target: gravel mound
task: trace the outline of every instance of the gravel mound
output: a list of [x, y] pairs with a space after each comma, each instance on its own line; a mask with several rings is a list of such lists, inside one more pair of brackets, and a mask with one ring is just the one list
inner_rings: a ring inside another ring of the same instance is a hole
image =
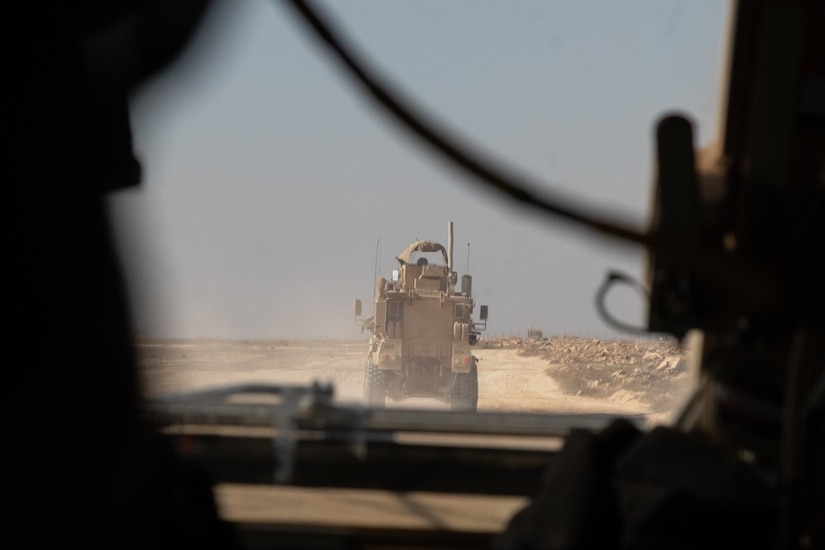
[[480, 339], [476, 347], [484, 349], [516, 349], [520, 355], [541, 357], [547, 364], [545, 373], [556, 381], [565, 393], [580, 396], [623, 401], [637, 401], [644, 404], [652, 412], [663, 412], [672, 409], [676, 401], [683, 399], [690, 386], [689, 351], [681, 349], [677, 339], [664, 337], [641, 340], [603, 340], [562, 335], [543, 338], [532, 338], [508, 337]]

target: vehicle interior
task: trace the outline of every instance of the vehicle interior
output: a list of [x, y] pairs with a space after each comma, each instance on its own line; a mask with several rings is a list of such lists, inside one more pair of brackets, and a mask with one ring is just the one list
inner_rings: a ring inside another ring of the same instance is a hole
[[[151, 41], [138, 27], [114, 29], [118, 8], [88, 1], [70, 17], [46, 17], [36, 8], [19, 5], [23, 34], [40, 39], [22, 52], [13, 50], [12, 161], [9, 170], [15, 189], [12, 340], [36, 351], [6, 385], [11, 487], [14, 511], [7, 536], [24, 548], [450, 549], [603, 548], [750, 548], [814, 550], [825, 545], [825, 237], [825, 3], [817, 0], [743, 0], [731, 2], [720, 131], [714, 147], [697, 150], [691, 121], [674, 113], [656, 123], [656, 174], [651, 225], [642, 233], [532, 192], [528, 182], [498, 171], [458, 142], [422, 121], [348, 50], [344, 30], [336, 28], [312, 1], [285, 1], [342, 70], [342, 79], [369, 99], [377, 116], [397, 120], [405, 135], [431, 149], [481, 192], [499, 194], [503, 202], [590, 230], [593, 239], [639, 246], [647, 257], [647, 332], [668, 334], [683, 342], [691, 333], [702, 333], [697, 384], [673, 426], [650, 429], [636, 419], [605, 415], [374, 409], [339, 404], [333, 387], [321, 383], [235, 386], [153, 400], [140, 397], [123, 279], [101, 196], [140, 181], [129, 139], [125, 92], [172, 60], [187, 41], [208, 3], [194, 0], [161, 7], [152, 2], [127, 2], [123, 9], [148, 4], [167, 40]], [[445, 498], [443, 506], [482, 515], [487, 502], [521, 502], [504, 531], [442, 527], [267, 522], [254, 515], [220, 516], [213, 491], [234, 486], [241, 508], [290, 501], [300, 492], [354, 491], [407, 498], [415, 492]], [[96, 89], [67, 44], [87, 44], [101, 38], [105, 51], [124, 56], [123, 72]]]

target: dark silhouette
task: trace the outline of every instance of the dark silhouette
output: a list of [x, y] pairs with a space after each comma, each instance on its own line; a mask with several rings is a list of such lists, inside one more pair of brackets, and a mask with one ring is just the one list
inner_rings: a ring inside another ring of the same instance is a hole
[[114, 248], [104, 202], [105, 193], [140, 183], [140, 166], [132, 151], [127, 99], [134, 87], [169, 64], [183, 47], [209, 4], [201, 0], [49, 3], [15, 3], [6, 22], [15, 28], [16, 39], [6, 50], [9, 97], [5, 129], [10, 149], [6, 169], [14, 194], [14, 225], [8, 266], [11, 273], [11, 344], [23, 351], [5, 384], [4, 417], [9, 427], [4, 447], [10, 459], [11, 490], [6, 491], [13, 512], [5, 536], [14, 547], [95, 549], [231, 547], [231, 531], [218, 521], [209, 483], [196, 472], [182, 466], [169, 446], [145, 428], [139, 419], [140, 387], [132, 350], [130, 318], [117, 252]]

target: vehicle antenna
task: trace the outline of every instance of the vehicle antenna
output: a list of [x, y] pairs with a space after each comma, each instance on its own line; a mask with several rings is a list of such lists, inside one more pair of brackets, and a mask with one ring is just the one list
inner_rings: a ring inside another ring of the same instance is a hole
[[381, 239], [380, 237], [377, 239], [376, 250], [374, 268], [374, 275], [373, 280], [376, 280], [379, 272], [380, 272], [380, 249]]
[[469, 265], [470, 249], [470, 244], [468, 241], [467, 246], [467, 258], [465, 274], [468, 274], [469, 272]]

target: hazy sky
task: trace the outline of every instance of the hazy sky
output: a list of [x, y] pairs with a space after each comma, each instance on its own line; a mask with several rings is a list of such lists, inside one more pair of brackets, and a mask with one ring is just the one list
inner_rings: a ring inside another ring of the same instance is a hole
[[[397, 255], [415, 238], [446, 242], [448, 221], [454, 222], [455, 265], [460, 275], [469, 266], [476, 303], [490, 305], [487, 335], [525, 335], [529, 326], [553, 334], [617, 336], [595, 311], [594, 294], [608, 271], [615, 269], [643, 279], [645, 256], [641, 250], [526, 210], [477, 186], [390, 122], [346, 77], [285, 4], [277, 1], [247, 0], [219, 3], [188, 50], [168, 72], [135, 95], [132, 107], [135, 147], [144, 169], [143, 185], [112, 198], [138, 330], [151, 335], [174, 337], [298, 338], [360, 336], [353, 318], [353, 300], [361, 299], [369, 316], [375, 274], [388, 276]], [[674, 110], [690, 116], [696, 124], [697, 146], [707, 143], [716, 134], [727, 5], [719, 0], [628, 1], [350, 0], [318, 3], [341, 27], [376, 68], [411, 100], [469, 141], [488, 158], [545, 183], [552, 192], [643, 228], [647, 225], [654, 163], [653, 131], [658, 118]], [[631, 324], [644, 324], [647, 306], [642, 296], [617, 287], [608, 304], [614, 315]]]

